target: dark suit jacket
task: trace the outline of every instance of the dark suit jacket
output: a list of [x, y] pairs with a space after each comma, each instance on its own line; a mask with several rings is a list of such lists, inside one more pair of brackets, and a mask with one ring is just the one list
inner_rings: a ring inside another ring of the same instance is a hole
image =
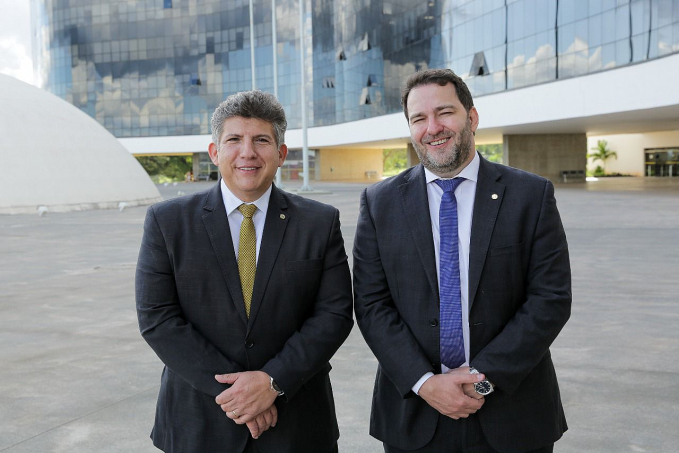
[[[546, 179], [512, 168], [488, 162], [481, 158], [472, 221], [469, 258], [470, 344], [471, 365], [487, 375], [497, 387], [477, 414], [486, 437], [492, 447], [501, 452], [520, 452], [532, 450], [556, 441], [567, 428], [549, 348], [569, 317], [571, 302], [570, 269], [566, 239], [553, 194], [553, 185]], [[441, 416], [410, 389], [427, 372], [440, 373], [438, 284], [424, 170], [421, 164], [391, 179], [367, 188], [362, 195], [354, 248], [354, 283], [356, 316], [363, 335], [379, 361], [373, 401], [370, 431], [374, 437], [401, 449], [419, 449], [431, 440]]]
[[353, 324], [351, 283], [337, 209], [272, 188], [258, 260], [250, 318], [246, 317], [235, 255], [219, 183], [208, 191], [159, 203], [148, 209], [136, 274], [136, 302], [141, 333], [165, 365], [162, 376], [152, 437], [154, 445], [166, 452], [242, 452], [249, 436], [248, 428], [228, 419], [214, 398], [229, 386], [216, 382], [214, 375], [261, 369], [274, 378], [286, 395], [277, 399], [278, 423], [256, 441], [260, 452], [315, 452], [329, 450], [339, 436], [329, 375], [329, 360], [349, 334]]

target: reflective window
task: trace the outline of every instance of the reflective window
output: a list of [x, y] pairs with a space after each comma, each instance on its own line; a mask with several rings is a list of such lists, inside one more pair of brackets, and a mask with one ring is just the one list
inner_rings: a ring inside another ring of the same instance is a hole
[[[465, 79], [475, 96], [588, 74], [679, 52], [679, 0], [468, 0], [415, 2], [400, 0], [305, 0], [305, 24], [300, 31], [298, 0], [276, 0], [276, 35], [272, 36], [271, 0], [253, 0], [255, 40], [250, 42], [248, 1], [222, 2], [211, 0], [150, 0], [133, 2], [128, 0], [32, 0], [36, 41], [35, 64], [46, 88], [86, 112], [119, 137], [166, 135], [209, 134], [209, 115], [228, 94], [253, 88], [250, 49], [255, 46], [255, 87], [274, 92], [273, 52], [277, 56], [278, 95], [287, 112], [290, 129], [301, 127], [299, 31], [305, 38], [306, 55], [304, 63], [308, 125], [313, 126], [336, 124], [400, 111], [400, 88], [406, 77], [421, 68], [449, 67]], [[480, 53], [486, 62], [472, 64]]]

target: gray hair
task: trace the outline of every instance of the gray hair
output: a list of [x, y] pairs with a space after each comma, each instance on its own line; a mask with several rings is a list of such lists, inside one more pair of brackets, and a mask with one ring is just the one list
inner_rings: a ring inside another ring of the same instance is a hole
[[276, 97], [269, 93], [258, 90], [239, 92], [229, 96], [215, 110], [211, 118], [212, 139], [215, 145], [219, 146], [219, 141], [222, 134], [223, 124], [226, 119], [233, 117], [253, 118], [262, 120], [271, 123], [274, 131], [275, 139], [277, 148], [281, 146], [284, 142], [284, 137], [287, 127], [287, 122], [284, 109]]

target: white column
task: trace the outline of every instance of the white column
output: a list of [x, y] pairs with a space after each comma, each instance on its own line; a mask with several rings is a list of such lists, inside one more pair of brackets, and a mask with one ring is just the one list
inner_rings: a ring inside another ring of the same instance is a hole
[[[272, 36], [273, 58], [273, 79], [274, 95], [278, 100], [278, 82], [277, 59], [277, 38], [276, 15], [276, 0], [271, 0], [272, 20]], [[283, 187], [282, 180], [282, 170], [280, 167], [277, 169], [275, 183], [277, 187], [281, 188]]]
[[309, 184], [309, 155], [307, 135], [307, 123], [306, 112], [307, 108], [306, 104], [305, 83], [305, 64], [304, 13], [304, 0], [299, 0], [300, 22], [300, 59], [301, 81], [301, 102], [302, 124], [303, 146], [303, 185], [299, 191], [308, 191], [312, 190]]

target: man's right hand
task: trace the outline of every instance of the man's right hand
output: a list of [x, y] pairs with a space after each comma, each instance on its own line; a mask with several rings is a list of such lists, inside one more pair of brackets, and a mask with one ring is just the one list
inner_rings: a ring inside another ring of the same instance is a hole
[[462, 388], [466, 384], [473, 384], [482, 380], [486, 377], [482, 374], [448, 373], [435, 375], [426, 380], [419, 390], [419, 396], [423, 398], [428, 404], [442, 414], [454, 419], [465, 418], [479, 410], [486, 401], [482, 398], [477, 399], [467, 396]]
[[270, 407], [258, 415], [252, 420], [246, 423], [246, 425], [250, 431], [252, 438], [256, 439], [265, 431], [276, 426], [277, 420], [277, 409], [274, 403]]

